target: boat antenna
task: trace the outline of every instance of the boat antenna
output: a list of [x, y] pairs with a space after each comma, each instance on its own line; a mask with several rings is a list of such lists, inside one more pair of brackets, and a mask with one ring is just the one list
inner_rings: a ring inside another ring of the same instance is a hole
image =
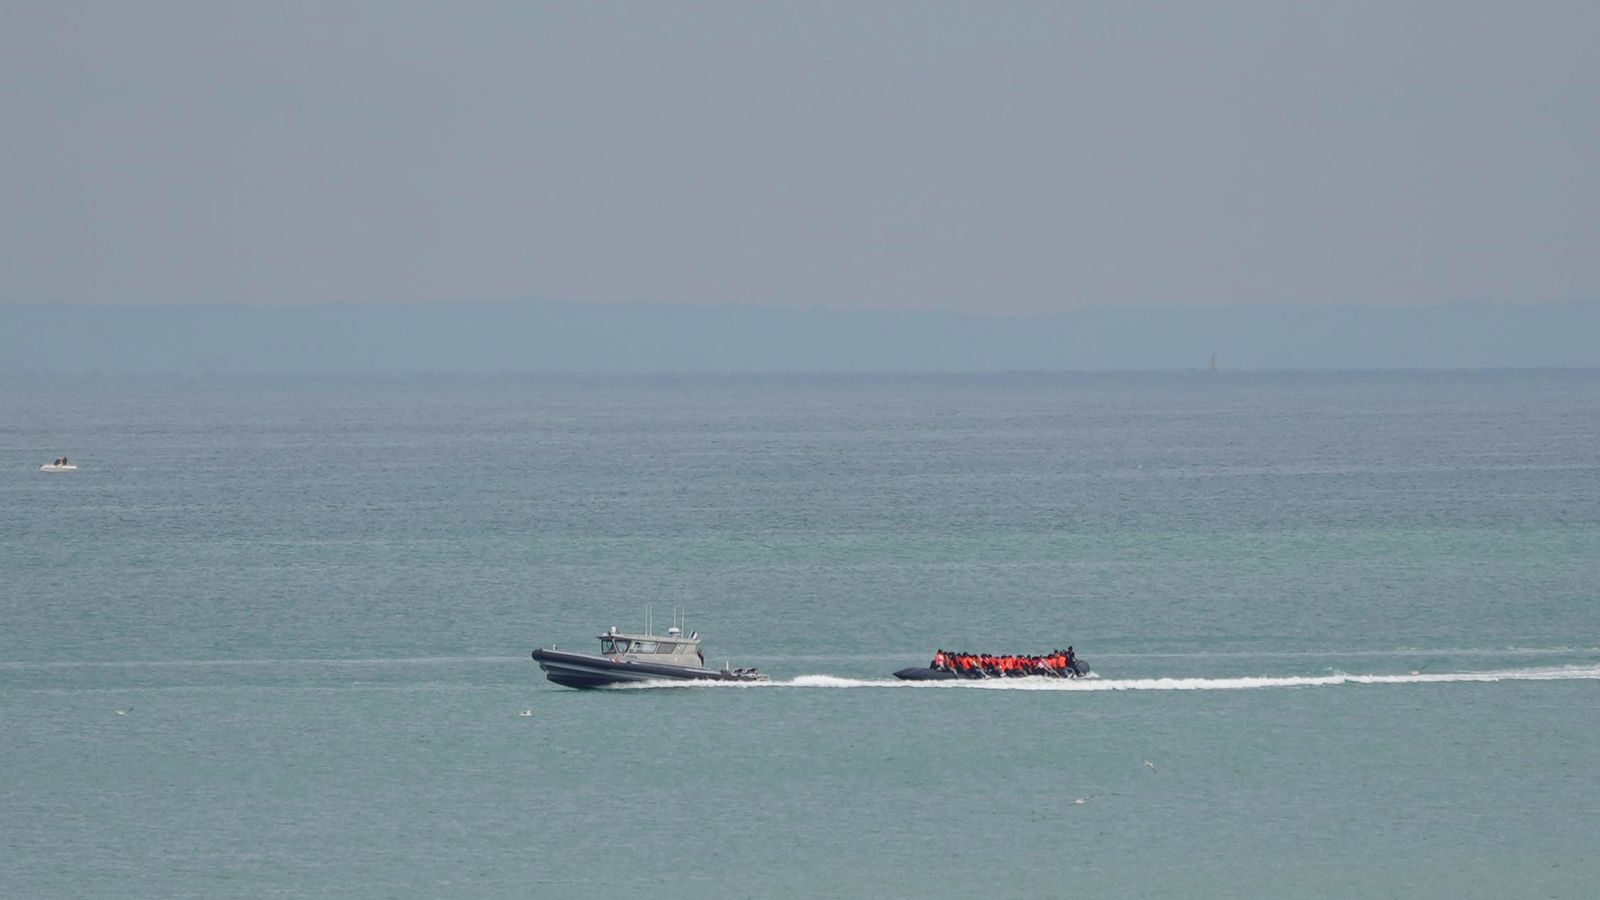
[[652, 609], [652, 604], [646, 603], [646, 634], [648, 635], [653, 634], [651, 621]]

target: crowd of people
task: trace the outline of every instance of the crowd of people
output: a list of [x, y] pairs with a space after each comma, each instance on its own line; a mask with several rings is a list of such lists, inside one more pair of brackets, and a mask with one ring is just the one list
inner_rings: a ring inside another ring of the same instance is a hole
[[964, 677], [1019, 677], [1032, 676], [1069, 677], [1077, 673], [1074, 665], [1076, 658], [1071, 646], [1064, 650], [1056, 650], [1044, 655], [996, 655], [937, 650], [930, 665], [932, 669], [951, 672]]

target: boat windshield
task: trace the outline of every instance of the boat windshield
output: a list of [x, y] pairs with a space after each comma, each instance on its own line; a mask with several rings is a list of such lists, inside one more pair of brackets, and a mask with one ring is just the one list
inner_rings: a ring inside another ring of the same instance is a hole
[[601, 653], [606, 655], [613, 654], [623, 654], [631, 652], [638, 654], [652, 654], [660, 652], [671, 652], [671, 644], [660, 644], [658, 650], [658, 642], [605, 637], [601, 639]]

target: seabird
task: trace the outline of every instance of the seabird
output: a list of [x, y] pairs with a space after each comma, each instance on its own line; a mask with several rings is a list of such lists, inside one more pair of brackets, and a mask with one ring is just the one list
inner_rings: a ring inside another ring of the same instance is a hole
[[530, 717], [533, 715], [533, 711], [531, 709], [526, 709], [517, 714], [520, 717]]
[[131, 705], [125, 710], [115, 710], [116, 714], [120, 716], [125, 716], [133, 708]]
[[1143, 760], [1143, 765], [1148, 768], [1153, 772], [1158, 772], [1157, 768], [1153, 762], [1148, 759]]
[[1081, 806], [1086, 804], [1088, 800], [1092, 799], [1098, 795], [1091, 794], [1074, 800], [1073, 805]]

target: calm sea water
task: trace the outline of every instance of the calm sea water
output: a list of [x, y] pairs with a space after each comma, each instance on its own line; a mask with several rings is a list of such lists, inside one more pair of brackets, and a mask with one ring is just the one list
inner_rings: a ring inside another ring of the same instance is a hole
[[[0, 897], [970, 896], [1593, 897], [1600, 872], [1600, 373], [1199, 374], [822, 377], [8, 380], [0, 383]], [[538, 644], [588, 648], [606, 626], [639, 627], [650, 602], [659, 627], [682, 604], [714, 664], [759, 665], [770, 686], [569, 691], [546, 683], [527, 653]], [[1049, 685], [907, 687], [887, 677], [936, 649], [1045, 650], [1072, 642], [1099, 677]], [[62, 476], [36, 470], [63, 452], [83, 468]]]

